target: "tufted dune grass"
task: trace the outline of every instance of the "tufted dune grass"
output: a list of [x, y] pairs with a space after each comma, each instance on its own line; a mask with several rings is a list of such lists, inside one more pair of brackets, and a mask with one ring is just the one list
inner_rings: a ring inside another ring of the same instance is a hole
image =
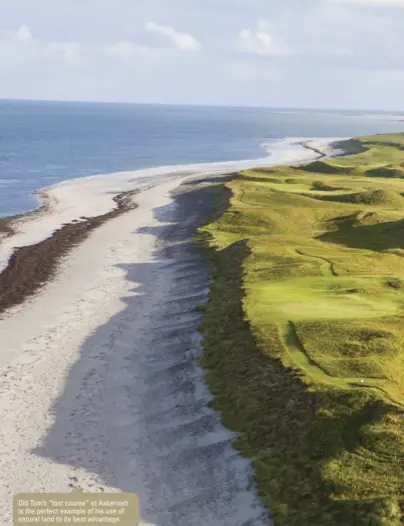
[[206, 370], [206, 380], [214, 396], [212, 405], [222, 412], [224, 424], [239, 433], [235, 446], [253, 461], [255, 483], [277, 526], [396, 526], [404, 524], [404, 200], [404, 183], [394, 170], [390, 178], [382, 167], [399, 171], [404, 163], [404, 134], [356, 138], [347, 148], [352, 154], [307, 165], [243, 171], [225, 185], [216, 187], [217, 209], [206, 225], [199, 229], [198, 238], [212, 271], [212, 286], [201, 329], [205, 351], [200, 363]]

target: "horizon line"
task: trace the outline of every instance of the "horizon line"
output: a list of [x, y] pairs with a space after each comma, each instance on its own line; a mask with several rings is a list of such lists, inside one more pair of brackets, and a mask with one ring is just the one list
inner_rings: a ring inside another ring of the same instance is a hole
[[0, 98], [0, 102], [46, 103], [67, 104], [92, 104], [115, 105], [146, 106], [159, 106], [182, 107], [207, 108], [228, 108], [251, 109], [264, 109], [276, 111], [302, 111], [315, 112], [322, 111], [345, 112], [385, 113], [399, 115], [404, 114], [404, 110], [390, 109], [353, 108], [326, 107], [284, 106], [255, 105], [229, 104], [183, 103], [142, 102], [128, 101], [87, 100], [74, 100], [52, 99], [18, 98]]

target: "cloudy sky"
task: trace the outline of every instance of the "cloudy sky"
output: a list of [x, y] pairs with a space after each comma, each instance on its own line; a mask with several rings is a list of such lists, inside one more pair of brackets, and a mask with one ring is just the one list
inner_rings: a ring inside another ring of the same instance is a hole
[[201, 104], [261, 105], [276, 107], [352, 108], [404, 110], [404, 0], [0, 0], [0, 98], [113, 101]]

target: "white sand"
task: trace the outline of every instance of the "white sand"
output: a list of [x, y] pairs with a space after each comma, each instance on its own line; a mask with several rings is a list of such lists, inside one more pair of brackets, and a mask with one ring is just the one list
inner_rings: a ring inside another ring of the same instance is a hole
[[[31, 300], [7, 312], [0, 320], [0, 515], [2, 526], [11, 526], [11, 499], [15, 493], [39, 491], [68, 492], [73, 487], [91, 491], [136, 491], [141, 495], [143, 524], [183, 526], [268, 525], [262, 507], [248, 487], [249, 463], [236, 454], [230, 444], [231, 434], [221, 426], [219, 416], [205, 406], [209, 396], [192, 358], [199, 348], [192, 308], [181, 310], [185, 297], [195, 304], [207, 293], [203, 284], [198, 288], [198, 273], [194, 276], [192, 256], [160, 256], [157, 234], [173, 219], [171, 192], [183, 181], [194, 178], [196, 174], [215, 174], [236, 169], [237, 162], [225, 165], [148, 170], [69, 182], [48, 191], [49, 212], [35, 214], [17, 223], [17, 234], [3, 241], [0, 250], [0, 261], [5, 264], [13, 247], [35, 243], [49, 236], [55, 228], [74, 219], [105, 213], [113, 207], [112, 194], [134, 188], [145, 189], [135, 197], [138, 208], [103, 224], [62, 263], [56, 278]], [[314, 158], [315, 154], [289, 142], [284, 150], [281, 144], [271, 160], [273, 164], [296, 162]], [[164, 334], [168, 329], [177, 333], [169, 338], [187, 339], [188, 361], [176, 355], [176, 348]], [[186, 373], [182, 391], [170, 380], [173, 367], [182, 367]], [[177, 286], [184, 275], [189, 281], [181, 295]], [[327, 148], [327, 142], [313, 141], [314, 147]], [[261, 163], [251, 162], [238, 165], [242, 167]]]
[[256, 166], [305, 161], [313, 158], [313, 152], [302, 147], [301, 142], [322, 151], [329, 156], [333, 150], [329, 147], [330, 142], [342, 139], [332, 139], [314, 138], [309, 140], [302, 138], [291, 138], [276, 143], [272, 143], [266, 148], [270, 156], [265, 158], [251, 161], [239, 161], [235, 162], [163, 167], [83, 178], [76, 180], [70, 180], [39, 192], [39, 196], [45, 205], [46, 209], [27, 216], [14, 222], [13, 226], [16, 232], [11, 238], [3, 239], [0, 245], [0, 270], [5, 266], [14, 248], [37, 243], [48, 237], [58, 228], [64, 224], [85, 217], [97, 216], [109, 212], [114, 206], [113, 197], [120, 192], [137, 189], [141, 190], [160, 183], [170, 177], [179, 182], [187, 174], [214, 174]]

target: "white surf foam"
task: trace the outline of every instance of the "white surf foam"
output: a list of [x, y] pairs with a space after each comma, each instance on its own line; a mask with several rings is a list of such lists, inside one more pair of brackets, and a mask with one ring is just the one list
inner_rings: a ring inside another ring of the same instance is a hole
[[41, 190], [35, 193], [44, 206], [43, 209], [19, 219], [14, 223], [15, 235], [3, 239], [0, 245], [0, 269], [6, 265], [15, 247], [27, 246], [38, 243], [46, 238], [63, 225], [84, 217], [91, 217], [105, 214], [116, 206], [112, 198], [117, 194], [128, 191], [139, 190], [164, 182], [169, 178], [185, 179], [189, 177], [201, 175], [209, 176], [261, 166], [272, 166], [280, 164], [289, 164], [309, 161], [318, 157], [318, 153], [308, 148], [315, 148], [328, 154], [332, 152], [332, 144], [341, 139], [297, 138], [299, 137], [282, 139], [265, 144], [267, 156], [260, 159], [187, 165], [167, 166], [102, 175], [97, 175], [64, 181]]

